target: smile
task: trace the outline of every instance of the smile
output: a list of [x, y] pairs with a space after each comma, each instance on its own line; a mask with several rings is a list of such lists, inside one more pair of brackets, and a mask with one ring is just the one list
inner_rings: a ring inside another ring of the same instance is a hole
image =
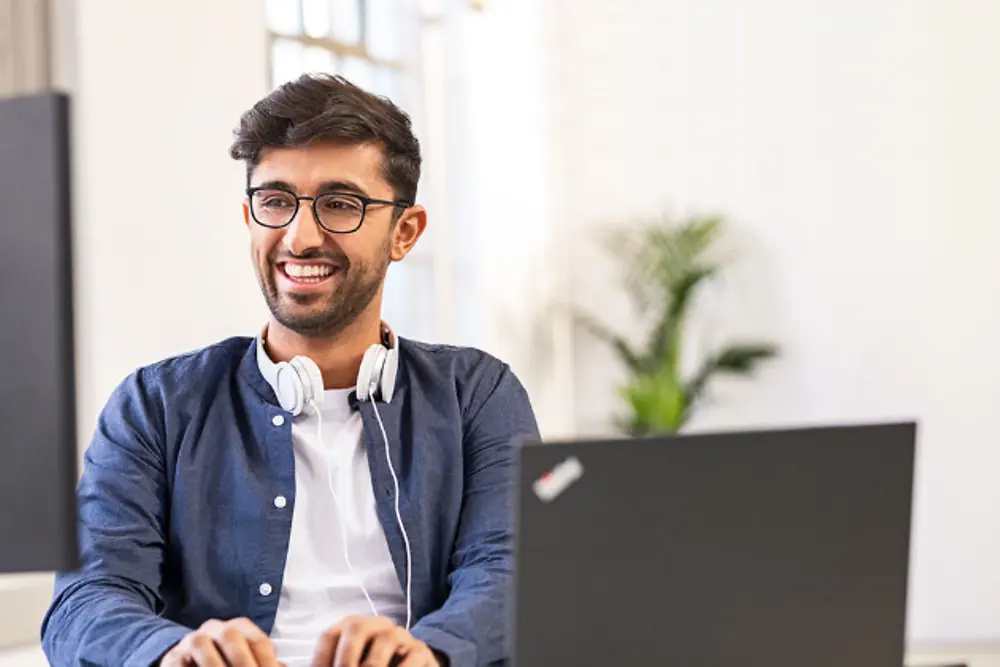
[[295, 284], [302, 285], [317, 285], [326, 281], [338, 271], [338, 267], [328, 264], [314, 264], [285, 262], [278, 265], [278, 272], [289, 281]]

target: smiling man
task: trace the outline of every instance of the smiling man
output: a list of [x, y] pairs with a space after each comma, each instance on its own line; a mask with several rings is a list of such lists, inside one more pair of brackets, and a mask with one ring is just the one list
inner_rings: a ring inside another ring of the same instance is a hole
[[511, 570], [514, 454], [518, 439], [537, 436], [536, 423], [524, 389], [506, 365], [479, 351], [397, 339], [381, 316], [383, 286], [389, 264], [403, 260], [422, 236], [428, 217], [416, 200], [421, 155], [407, 116], [391, 103], [332, 76], [305, 76], [276, 90], [243, 115], [230, 154], [246, 163], [248, 186], [242, 208], [257, 278], [272, 316], [258, 336], [231, 338], [205, 349], [138, 369], [116, 389], [102, 413], [86, 458], [78, 493], [83, 569], [60, 575], [42, 630], [43, 646], [52, 665], [249, 667], [489, 665], [506, 659], [507, 594]]

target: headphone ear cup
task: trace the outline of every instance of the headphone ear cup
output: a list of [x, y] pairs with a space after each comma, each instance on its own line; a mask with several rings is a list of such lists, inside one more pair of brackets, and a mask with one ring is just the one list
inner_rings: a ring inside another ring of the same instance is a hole
[[375, 394], [379, 388], [379, 379], [384, 361], [385, 347], [379, 344], [373, 344], [367, 349], [363, 357], [359, 370], [357, 382], [357, 396], [360, 401], [375, 400]]
[[275, 381], [277, 398], [282, 408], [295, 416], [301, 413], [305, 404], [305, 391], [298, 371], [286, 362], [276, 363]]
[[386, 351], [385, 360], [381, 371], [380, 384], [380, 395], [382, 400], [387, 403], [391, 402], [394, 392], [398, 368], [398, 349], [389, 347]]
[[303, 356], [296, 356], [289, 363], [295, 370], [302, 383], [303, 389], [303, 405], [309, 401], [311, 401], [317, 405], [322, 404], [325, 395], [322, 374], [317, 364], [307, 357]]

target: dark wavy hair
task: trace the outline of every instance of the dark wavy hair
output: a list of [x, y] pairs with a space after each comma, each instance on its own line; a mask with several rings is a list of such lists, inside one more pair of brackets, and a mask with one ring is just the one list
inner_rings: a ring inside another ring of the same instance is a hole
[[389, 100], [366, 91], [339, 76], [324, 74], [306, 74], [277, 88], [242, 115], [230, 151], [231, 158], [246, 162], [248, 183], [264, 149], [276, 147], [300, 147], [316, 141], [330, 141], [350, 144], [368, 142], [376, 142], [383, 150], [383, 175], [394, 191], [395, 199], [415, 202], [421, 166], [420, 145], [413, 133], [410, 117]]

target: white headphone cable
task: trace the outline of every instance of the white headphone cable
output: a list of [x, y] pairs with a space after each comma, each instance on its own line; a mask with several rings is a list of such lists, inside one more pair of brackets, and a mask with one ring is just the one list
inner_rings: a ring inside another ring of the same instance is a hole
[[392, 463], [388, 439], [385, 428], [380, 416], [375, 400], [370, 397], [370, 401], [374, 411], [383, 439], [385, 447], [385, 452], [390, 472], [394, 482], [395, 498], [395, 512], [398, 524], [403, 538], [406, 554], [406, 598], [407, 616], [405, 629], [409, 630], [411, 625], [412, 617], [412, 554], [409, 539], [403, 523], [400, 511], [400, 488], [398, 478]]
[[322, 412], [314, 401], [312, 406], [316, 411], [318, 419], [317, 426], [317, 435], [320, 447], [326, 463], [328, 475], [328, 484], [336, 505], [341, 531], [345, 560], [351, 573], [364, 595], [372, 611], [373, 616], [379, 615], [375, 606], [361, 578], [355, 570], [351, 562], [349, 552], [349, 543], [346, 528], [346, 524], [339, 499], [336, 493], [333, 478], [333, 466], [331, 462], [332, 455], [325, 451], [322, 436]]

